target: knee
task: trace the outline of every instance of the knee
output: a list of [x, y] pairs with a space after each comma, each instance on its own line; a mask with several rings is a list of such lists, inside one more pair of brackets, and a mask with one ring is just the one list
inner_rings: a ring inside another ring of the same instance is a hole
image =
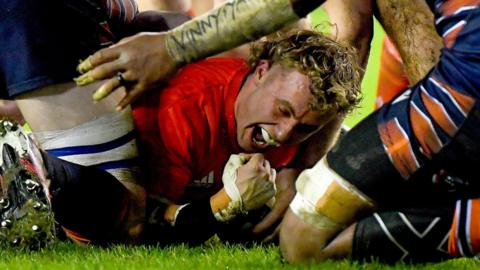
[[330, 257], [327, 252], [324, 252], [325, 241], [325, 237], [318, 234], [318, 230], [303, 222], [290, 211], [288, 211], [282, 223], [280, 231], [280, 248], [283, 258], [287, 261], [291, 263], [319, 262], [326, 260]]
[[316, 258], [313, 255], [313, 254], [297, 243], [293, 243], [290, 241], [285, 241], [285, 237], [280, 236], [280, 248], [282, 256], [284, 260], [290, 263], [303, 263], [311, 261], [312, 261]]

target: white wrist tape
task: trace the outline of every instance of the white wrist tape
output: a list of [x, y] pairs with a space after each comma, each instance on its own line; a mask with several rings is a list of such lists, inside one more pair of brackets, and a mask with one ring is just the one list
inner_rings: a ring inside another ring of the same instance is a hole
[[224, 171], [222, 176], [222, 180], [224, 187], [225, 191], [231, 200], [226, 209], [222, 209], [214, 214], [215, 218], [221, 222], [227, 222], [242, 213], [246, 213], [246, 209], [245, 211], [242, 200], [241, 195], [236, 185], [237, 173], [237, 169], [245, 163], [245, 159], [238, 155], [231, 155], [225, 166]]
[[373, 209], [374, 205], [373, 201], [352, 185], [336, 173], [329, 167], [325, 157], [312, 168], [301, 173], [296, 182], [297, 194], [290, 205], [290, 209], [301, 219], [305, 222], [320, 229], [337, 227], [342, 228], [353, 222], [355, 217], [359, 211]]
[[245, 161], [241, 156], [237, 155], [231, 155], [225, 167], [224, 166], [224, 171], [222, 177], [224, 188], [228, 196], [231, 198], [232, 202], [239, 201], [239, 204], [242, 205], [242, 200], [241, 195], [236, 185], [237, 175], [237, 169], [243, 165]]

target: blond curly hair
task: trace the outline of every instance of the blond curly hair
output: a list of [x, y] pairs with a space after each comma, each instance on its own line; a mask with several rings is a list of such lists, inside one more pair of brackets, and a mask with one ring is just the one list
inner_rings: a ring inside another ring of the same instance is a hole
[[315, 98], [309, 105], [311, 110], [324, 112], [332, 110], [336, 110], [340, 113], [347, 113], [357, 106], [360, 100], [360, 87], [362, 70], [358, 63], [356, 50], [349, 46], [344, 45], [328, 37], [321, 33], [309, 30], [294, 30], [287, 33], [280, 33], [275, 37], [253, 43], [251, 49], [249, 60], [249, 65], [252, 70], [256, 67], [260, 60], [267, 60], [275, 63], [279, 63], [285, 68], [295, 68], [303, 74], [307, 75], [311, 82], [311, 92]]

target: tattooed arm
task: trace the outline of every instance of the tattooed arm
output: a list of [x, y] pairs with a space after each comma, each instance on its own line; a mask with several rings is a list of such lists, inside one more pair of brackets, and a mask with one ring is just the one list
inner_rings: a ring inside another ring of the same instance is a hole
[[[126, 88], [127, 92], [118, 106], [118, 110], [125, 107], [140, 95], [143, 91], [155, 87], [157, 83], [165, 79], [180, 66], [229, 49], [277, 30], [286, 24], [306, 15], [312, 10], [324, 2], [323, 0], [234, 0], [226, 3], [211, 11], [168, 32], [162, 33], [141, 33], [122, 40], [117, 44], [96, 53], [89, 57], [79, 65], [78, 70], [83, 74], [80, 79], [83, 85], [97, 80], [111, 78], [94, 93], [93, 99], [98, 101], [117, 89]], [[116, 75], [120, 70], [126, 83], [122, 86], [117, 79]]]

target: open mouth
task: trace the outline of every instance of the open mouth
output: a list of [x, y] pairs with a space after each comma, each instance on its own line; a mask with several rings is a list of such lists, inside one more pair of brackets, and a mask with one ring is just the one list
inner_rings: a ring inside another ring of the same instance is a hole
[[253, 132], [253, 141], [255, 145], [256, 145], [260, 148], [264, 148], [268, 146], [280, 146], [280, 144], [275, 140], [271, 137], [267, 130], [259, 126], [255, 126]]

